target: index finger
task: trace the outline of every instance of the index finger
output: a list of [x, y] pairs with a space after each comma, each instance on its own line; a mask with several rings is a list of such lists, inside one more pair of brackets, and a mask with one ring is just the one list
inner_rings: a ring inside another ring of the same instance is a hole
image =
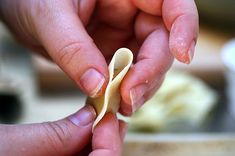
[[195, 46], [197, 40], [199, 28], [198, 15], [197, 8], [195, 4], [194, 0], [164, 0], [163, 3], [162, 10], [162, 14], [164, 22], [167, 28], [170, 32], [170, 36], [169, 43], [170, 49], [175, 58], [184, 63], [190, 63], [192, 59], [194, 54]]

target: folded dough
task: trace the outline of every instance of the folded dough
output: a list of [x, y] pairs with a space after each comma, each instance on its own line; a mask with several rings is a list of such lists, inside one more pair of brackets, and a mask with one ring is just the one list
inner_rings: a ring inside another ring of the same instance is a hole
[[93, 125], [92, 129], [94, 129], [98, 122], [102, 119], [106, 112], [110, 112], [114, 113], [118, 112], [119, 107], [120, 103], [120, 99], [119, 87], [121, 83], [122, 80], [128, 71], [132, 63], [133, 59], [133, 55], [131, 51], [129, 49], [125, 48], [121, 48], [116, 51], [109, 65], [109, 81], [106, 89], [104, 95], [98, 98], [88, 98], [88, 103], [89, 103], [93, 104], [95, 108], [98, 115]]

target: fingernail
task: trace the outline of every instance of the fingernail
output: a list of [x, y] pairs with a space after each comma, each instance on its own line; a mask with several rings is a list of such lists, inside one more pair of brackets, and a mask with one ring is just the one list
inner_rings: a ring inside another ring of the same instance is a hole
[[189, 48], [188, 53], [188, 61], [189, 59], [188, 63], [190, 63], [192, 60], [194, 55], [195, 47], [195, 41], [192, 41], [192, 42]]
[[69, 117], [69, 120], [74, 124], [78, 126], [82, 126], [82, 127], [86, 126], [90, 124], [94, 121], [96, 117], [96, 113], [93, 107], [89, 105], [87, 105], [85, 106], [76, 113]]
[[80, 81], [82, 87], [85, 91], [85, 92], [89, 94], [90, 97], [95, 97], [97, 94], [101, 89], [105, 81], [105, 79], [103, 75], [96, 70], [92, 68], [89, 69], [81, 76]]
[[139, 103], [139, 102], [143, 97], [147, 90], [147, 85], [145, 84], [141, 84], [143, 85], [139, 85], [131, 89], [130, 94], [131, 103], [133, 108], [136, 108], [138, 103]]
[[134, 104], [132, 104], [132, 114], [136, 112], [145, 102], [145, 98], [143, 96], [139, 101]]

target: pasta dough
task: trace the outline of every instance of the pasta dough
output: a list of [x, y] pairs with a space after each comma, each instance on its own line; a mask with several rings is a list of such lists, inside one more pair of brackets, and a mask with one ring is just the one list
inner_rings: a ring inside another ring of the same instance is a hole
[[195, 77], [188, 74], [175, 71], [169, 71], [160, 89], [154, 94], [152, 98], [145, 103], [142, 108], [137, 111], [132, 117], [129, 122], [129, 128], [134, 131], [171, 131], [169, 132], [176, 131], [193, 130], [200, 127], [207, 118], [206, 118], [211, 111], [215, 105], [217, 101], [217, 94], [208, 86], [200, 79]]
[[103, 96], [96, 98], [88, 98], [88, 102], [94, 105], [95, 108], [98, 115], [93, 125], [92, 130], [96, 126], [101, 119], [102, 119], [106, 112], [110, 112], [115, 113], [118, 111], [120, 103], [120, 99], [119, 87], [121, 82], [128, 71], [132, 63], [133, 59], [133, 55], [131, 51], [129, 49], [125, 48], [119, 48], [121, 49], [117, 50], [112, 59], [109, 65], [109, 81], [107, 87]]

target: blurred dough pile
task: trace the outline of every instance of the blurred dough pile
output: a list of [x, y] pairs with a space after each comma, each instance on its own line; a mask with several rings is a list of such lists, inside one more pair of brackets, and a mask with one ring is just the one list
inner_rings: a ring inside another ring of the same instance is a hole
[[[185, 126], [189, 125], [193, 127], [196, 127], [202, 123], [217, 101], [217, 97], [214, 91], [209, 88], [206, 84], [199, 79], [185, 73], [173, 72], [172, 71], [168, 73], [162, 86], [152, 98], [148, 101], [145, 104], [140, 110], [136, 112], [130, 120], [130, 130], [139, 131], [166, 131], [170, 129], [174, 129], [174, 127]], [[181, 128], [184, 129], [184, 127]]]

